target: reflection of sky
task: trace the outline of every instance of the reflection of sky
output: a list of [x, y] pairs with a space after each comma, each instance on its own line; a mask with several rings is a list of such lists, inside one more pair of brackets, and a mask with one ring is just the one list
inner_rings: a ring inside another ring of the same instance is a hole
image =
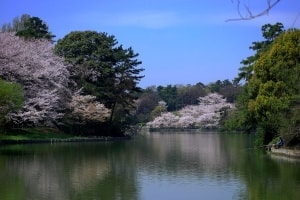
[[[299, 199], [299, 164], [283, 160], [278, 160], [248, 148], [250, 137], [239, 134], [189, 133], [191, 132], [169, 133], [165, 132], [161, 134], [152, 133], [129, 141], [122, 141], [99, 143], [40, 145], [21, 145], [16, 148], [0, 147], [0, 199], [89, 199], [103, 199], [107, 200], [114, 199], [164, 200], [215, 199], [244, 199], [248, 197], [259, 199]], [[25, 198], [13, 198], [18, 194]]]
[[150, 158], [145, 157], [142, 163], [148, 163], [139, 169], [138, 178], [141, 199], [230, 199], [235, 198], [240, 194], [244, 194], [246, 189], [245, 185], [241, 182], [240, 177], [233, 172], [228, 161], [228, 155], [220, 138], [220, 134], [178, 134], [174, 133], [170, 134], [159, 134], [153, 133], [148, 136], [147, 140], [151, 143], [153, 153], [150, 153], [155, 156]]
[[140, 192], [140, 196], [142, 200], [165, 199], [180, 200], [187, 199], [185, 200], [200, 199], [237, 199], [237, 195], [242, 191], [245, 191], [245, 187], [239, 180], [232, 178], [227, 179], [229, 180], [218, 180], [210, 176], [207, 176], [200, 179], [191, 177], [171, 177], [167, 175], [161, 175], [155, 176], [147, 174], [141, 174], [139, 179], [140, 181], [139, 185], [141, 189]]
[[229, 159], [227, 154], [223, 147], [222, 147], [219, 134], [191, 134], [175, 133], [167, 134], [169, 133], [159, 134], [151, 133], [151, 135], [146, 139], [151, 141], [150, 147], [154, 157], [147, 160], [146, 157], [144, 162], [151, 162], [147, 165], [157, 164], [154, 162], [159, 162], [165, 166], [174, 169], [181, 169], [200, 170], [201, 172], [206, 171], [214, 172], [221, 169], [227, 168]]

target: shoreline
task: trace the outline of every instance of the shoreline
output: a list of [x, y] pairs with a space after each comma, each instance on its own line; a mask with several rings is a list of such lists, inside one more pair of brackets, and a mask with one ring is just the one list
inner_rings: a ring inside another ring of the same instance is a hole
[[300, 149], [296, 149], [286, 148], [282, 147], [284, 148], [279, 148], [277, 149], [273, 147], [271, 147], [269, 151], [271, 154], [276, 155], [283, 156], [287, 157], [300, 159]]
[[127, 140], [131, 139], [131, 136], [124, 136], [122, 137], [77, 137], [65, 138], [61, 138], [41, 139], [15, 139], [17, 140], [11, 139], [4, 139], [0, 140], [0, 145], [20, 144], [28, 144], [47, 143], [51, 144], [56, 143], [70, 143], [89, 142], [95, 142], [112, 141]]

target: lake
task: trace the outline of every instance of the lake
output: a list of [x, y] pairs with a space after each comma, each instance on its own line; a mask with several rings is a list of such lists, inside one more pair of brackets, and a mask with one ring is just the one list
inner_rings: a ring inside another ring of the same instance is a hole
[[7, 200], [94, 200], [98, 199], [109, 200], [160, 200], [233, 199], [281, 200], [286, 199], [291, 200], [300, 198], [300, 162], [293, 159], [269, 155], [262, 151], [253, 148], [253, 136], [244, 134], [228, 134], [213, 132], [189, 131], [160, 132], [144, 133], [131, 140], [81, 143], [32, 144], [20, 145], [10, 145], [0, 146], [0, 200]]

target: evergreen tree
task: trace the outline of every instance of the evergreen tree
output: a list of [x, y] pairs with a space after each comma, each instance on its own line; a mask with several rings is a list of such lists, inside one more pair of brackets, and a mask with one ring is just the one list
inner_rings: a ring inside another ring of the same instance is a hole
[[168, 85], [166, 86], [168, 87], [159, 86], [157, 87], [157, 91], [161, 99], [165, 102], [166, 102], [167, 106], [167, 110], [170, 111], [174, 111], [178, 109], [177, 99], [178, 95], [178, 91], [176, 86]]
[[252, 42], [252, 46], [248, 47], [255, 52], [255, 54], [246, 58], [246, 59], [242, 60], [241, 63], [243, 66], [239, 68], [239, 73], [237, 77], [236, 77], [234, 81], [237, 85], [241, 80], [248, 81], [251, 77], [253, 73], [253, 66], [255, 62], [265, 50], [266, 52], [270, 46], [276, 37], [277, 37], [282, 33], [284, 32], [284, 27], [282, 23], [277, 22], [277, 23], [273, 25], [271, 24], [267, 24], [263, 25], [261, 29], [262, 31], [262, 36], [263, 36], [265, 40], [257, 42]]
[[225, 127], [229, 129], [242, 130], [248, 132], [253, 131], [257, 129], [257, 123], [254, 115], [248, 109], [248, 104], [251, 99], [255, 98], [255, 94], [249, 86], [249, 81], [254, 73], [254, 65], [258, 59], [262, 56], [264, 52], [268, 51], [268, 50], [273, 42], [280, 34], [284, 32], [284, 28], [282, 23], [277, 23], [273, 25], [269, 24], [263, 25], [261, 29], [264, 40], [257, 42], [253, 42], [249, 48], [255, 52], [254, 55], [250, 56], [245, 59], [241, 61], [242, 67], [239, 68], [239, 73], [237, 77], [233, 80], [233, 85], [238, 85], [240, 81], [245, 81], [241, 94], [237, 98], [237, 112], [229, 114], [229, 118], [225, 123]]
[[45, 22], [43, 22], [40, 18], [36, 17], [31, 17], [27, 19], [26, 18], [23, 25], [22, 25], [23, 27], [17, 30], [16, 35], [19, 36], [23, 37], [27, 39], [32, 39], [30, 38], [37, 39], [41, 38], [46, 39], [52, 41], [55, 36], [56, 35], [52, 35], [50, 31], [49, 33], [49, 29]]
[[300, 50], [300, 30], [293, 30], [283, 31], [283, 25], [279, 23], [273, 25], [266, 25], [262, 28], [264, 36], [266, 40], [262, 42], [255, 42], [252, 47], [257, 53], [253, 56], [248, 58], [243, 62], [249, 64], [241, 69], [238, 80], [245, 79], [244, 91], [239, 98], [238, 109], [231, 119], [226, 122], [228, 127], [233, 127], [237, 129], [248, 130], [256, 130], [257, 136], [256, 141], [257, 145], [267, 144], [279, 135], [284, 136], [287, 141], [298, 140], [300, 135], [299, 129], [300, 125], [299, 111], [300, 93], [300, 62], [299, 58]]
[[91, 31], [75, 31], [65, 36], [63, 39], [59, 40], [55, 47], [55, 51], [58, 55], [62, 56], [68, 61], [74, 65], [70, 70], [74, 79], [79, 87], [83, 87], [85, 93], [96, 96], [98, 101], [104, 104], [111, 112], [109, 119], [109, 124], [121, 125], [122, 130], [127, 124], [130, 117], [130, 113], [134, 106], [134, 101], [137, 97], [137, 93], [140, 89], [137, 84], [143, 77], [140, 73], [144, 70], [137, 67], [142, 63], [137, 60], [138, 54], [134, 53], [132, 48], [125, 49], [122, 45], [118, 45], [118, 43], [114, 36], [106, 33]]
[[[299, 106], [300, 94], [299, 86], [300, 80], [300, 30], [289, 30], [277, 37], [270, 47], [268, 51], [264, 52], [262, 56], [256, 61], [253, 68], [254, 72], [248, 84], [250, 98], [248, 102], [248, 108], [249, 112], [253, 113], [260, 131], [260, 142], [266, 144], [278, 135], [289, 134], [286, 132], [282, 132], [281, 129], [290, 130], [294, 133], [296, 126], [299, 126], [300, 117], [298, 116], [291, 117], [295, 112], [295, 108]], [[295, 133], [299, 135], [299, 130]]]

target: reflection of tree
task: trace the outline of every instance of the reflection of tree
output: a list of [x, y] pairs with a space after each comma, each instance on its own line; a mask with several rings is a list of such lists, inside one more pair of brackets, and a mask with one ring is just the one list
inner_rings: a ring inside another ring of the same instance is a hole
[[[80, 153], [79, 157], [77, 156], [78, 161], [74, 166], [72, 170], [73, 184], [74, 179], [81, 182], [72, 188], [71, 199], [103, 199], [107, 200], [112, 199], [126, 199], [131, 200], [138, 199], [137, 196], [136, 169], [134, 165], [133, 154], [132, 149], [124, 143], [111, 143], [101, 146], [104, 148], [99, 148], [99, 144], [89, 147], [89, 152]], [[94, 155], [91, 158], [86, 154]], [[88, 148], [85, 144], [83, 148]], [[97, 152], [95, 156], [92, 152]], [[83, 179], [85, 183], [82, 183]]]
[[[183, 175], [195, 178], [196, 177], [200, 178], [206, 174], [216, 174], [229, 167], [228, 164], [228, 157], [221, 147], [220, 134], [190, 134], [182, 132], [173, 133], [170, 134], [165, 133], [163, 134], [151, 133], [147, 139], [147, 143], [140, 152], [139, 150], [141, 161], [138, 165], [142, 165], [146, 172], [152, 175], [158, 174], [165, 175], [171, 174], [181, 176]], [[150, 150], [152, 153], [148, 154]]]
[[[121, 196], [124, 199], [137, 199], [137, 190], [135, 168], [130, 158], [132, 154], [126, 154], [131, 150], [123, 145], [120, 146], [116, 143], [103, 144], [94, 145], [86, 144], [73, 146], [71, 145], [59, 145], [55, 146], [43, 145], [34, 150], [32, 148], [27, 155], [19, 156], [12, 155], [6, 162], [7, 167], [3, 167], [0, 174], [1, 180], [5, 180], [5, 184], [0, 181], [1, 188], [5, 188], [9, 200], [14, 190], [20, 191], [21, 197], [16, 199], [43, 199], [54, 199], [58, 200], [77, 199], [116, 199]], [[8, 180], [12, 180], [15, 183], [10, 185]], [[125, 147], [128, 151], [123, 151]], [[2, 193], [0, 189], [2, 200]]]
[[91, 199], [128, 199], [133, 200], [141, 198], [142, 190], [141, 176], [160, 181], [167, 177], [176, 181], [189, 180], [196, 181], [200, 184], [208, 184], [212, 181], [225, 187], [234, 185], [238, 196], [233, 196], [242, 199], [297, 199], [299, 191], [300, 172], [298, 164], [273, 160], [261, 152], [246, 148], [254, 146], [247, 136], [239, 134], [229, 134], [174, 132], [170, 134], [165, 132], [161, 134], [153, 133], [128, 141], [101, 143], [71, 144], [19, 146], [20, 149], [5, 151], [0, 146], [0, 188], [1, 200], [16, 199], [53, 199], [57, 200], [64, 199], [80, 200]]
[[[17, 175], [9, 174], [8, 175], [5, 171], [4, 172], [2, 167], [0, 164], [0, 169], [1, 173], [0, 178], [0, 188], [1, 200], [12, 200], [10, 199], [19, 200], [23, 200], [25, 195], [25, 190], [22, 183], [21, 182], [18, 178]], [[1, 160], [0, 162], [1, 164]]]
[[[53, 156], [49, 155], [40, 156], [38, 155], [30, 155], [16, 156], [12, 155], [5, 165], [9, 167], [3, 169], [2, 174], [7, 174], [6, 180], [13, 180], [18, 183], [18, 187], [16, 189], [14, 184], [11, 186], [15, 189], [15, 193], [19, 191], [23, 191], [22, 197], [19, 199], [59, 199], [68, 199], [67, 195], [63, 189], [65, 185], [64, 177], [64, 173], [65, 172], [61, 171], [62, 166], [57, 162]], [[10, 187], [6, 185], [5, 188]], [[54, 193], [50, 191], [56, 191]]]
[[[231, 168], [234, 173], [246, 186], [246, 190], [240, 192], [241, 199], [249, 199], [253, 200], [268, 199], [297, 199], [299, 186], [300, 174], [299, 167], [296, 163], [282, 162], [282, 160], [277, 161], [272, 159], [263, 151], [251, 148], [247, 149], [246, 146], [251, 147], [253, 146], [253, 138], [250, 140], [242, 135], [238, 134], [233, 137], [221, 137], [225, 145], [230, 145], [229, 152], [225, 153], [228, 155], [235, 155], [234, 159], [231, 159]], [[295, 175], [299, 179], [295, 179]]]
[[256, 151], [255, 153], [252, 153], [239, 158], [237, 169], [238, 173], [244, 175], [240, 177], [245, 181], [247, 186], [247, 190], [244, 196], [248, 197], [248, 199], [258, 200], [263, 199], [272, 199], [276, 200], [287, 199], [299, 199], [299, 191], [300, 183], [299, 185], [300, 175], [299, 167], [296, 163], [282, 162], [282, 160], [277, 161], [272, 159], [268, 157], [260, 151]]
[[165, 176], [180, 177], [185, 176], [190, 179], [194, 179], [201, 180], [208, 176], [213, 178], [218, 181], [222, 182], [226, 179], [225, 185], [230, 184], [230, 180], [240, 181], [240, 187], [238, 191], [240, 199], [297, 199], [298, 196], [300, 176], [299, 165], [291, 163], [281, 163], [270, 159], [263, 152], [248, 148], [253, 146], [253, 138], [240, 134], [216, 134], [212, 133], [204, 134], [196, 134], [184, 132], [172, 133], [168, 134], [164, 132], [163, 134], [151, 133], [147, 138], [147, 145], [139, 147], [139, 155], [141, 162], [139, 163], [147, 176]]

